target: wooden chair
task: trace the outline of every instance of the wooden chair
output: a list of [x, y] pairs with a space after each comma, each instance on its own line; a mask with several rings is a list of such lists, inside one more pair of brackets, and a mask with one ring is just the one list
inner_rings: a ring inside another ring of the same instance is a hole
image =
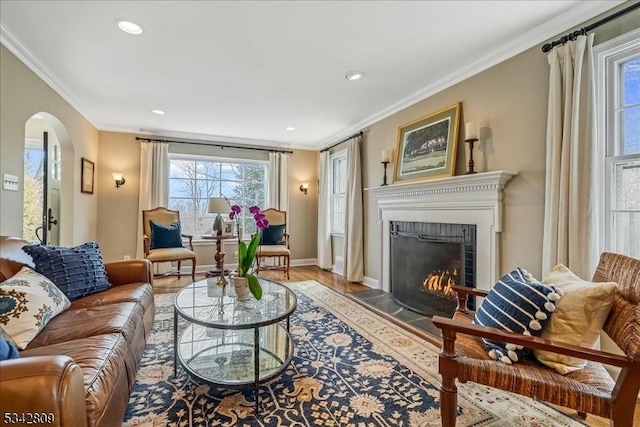
[[[289, 279], [290, 258], [289, 235], [286, 230], [286, 211], [270, 208], [263, 211], [270, 225], [280, 225], [285, 224], [285, 229], [282, 242], [278, 245], [260, 245], [257, 252], [256, 259], [257, 268], [255, 273], [259, 273], [260, 269], [265, 270], [276, 270], [285, 272], [287, 279]], [[266, 259], [275, 259], [275, 265], [269, 266], [261, 264]]]
[[150, 249], [150, 244], [151, 228], [150, 221], [152, 220], [157, 223], [167, 226], [175, 222], [180, 220], [179, 211], [170, 210], [163, 207], [159, 207], [154, 209], [142, 211], [144, 252], [144, 257], [153, 263], [172, 262], [177, 262], [177, 277], [181, 278], [181, 262], [190, 260], [192, 264], [192, 269], [191, 276], [193, 281], [195, 281], [196, 258], [192, 243], [193, 235], [181, 234], [182, 237], [187, 239], [189, 249], [183, 247]]
[[[442, 376], [441, 395], [441, 417], [443, 427], [456, 426], [457, 402], [456, 378], [462, 382], [471, 381], [573, 409], [583, 416], [588, 413], [613, 420], [611, 425], [617, 427], [632, 427], [640, 381], [640, 260], [613, 253], [603, 253], [593, 279], [594, 282], [617, 282], [617, 294], [603, 330], [623, 351], [624, 356], [556, 342], [536, 337], [530, 337], [472, 324], [474, 313], [466, 309], [468, 295], [485, 296], [487, 292], [478, 289], [455, 287], [458, 294], [458, 308], [452, 319], [435, 316], [432, 322], [442, 330], [443, 345], [439, 358], [439, 371]], [[532, 359], [508, 365], [492, 360], [488, 355], [481, 338], [487, 338], [580, 358], [589, 361], [584, 369], [566, 375], [562, 375]], [[622, 369], [615, 383], [602, 364], [613, 365]]]

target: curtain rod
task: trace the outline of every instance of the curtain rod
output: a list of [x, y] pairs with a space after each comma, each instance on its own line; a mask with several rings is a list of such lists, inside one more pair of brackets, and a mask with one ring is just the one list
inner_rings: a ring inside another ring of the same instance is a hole
[[357, 133], [348, 137], [325, 148], [319, 151], [322, 152], [323, 152], [331, 149], [342, 143], [347, 141], [350, 139], [355, 138], [353, 137], [363, 136], [363, 131], [361, 131]]
[[214, 144], [203, 142], [198, 142], [184, 141], [161, 139], [136, 137], [135, 139], [138, 141], [154, 142], [177, 143], [181, 144], [198, 145], [211, 147], [228, 148], [241, 149], [272, 152], [293, 154], [293, 151], [281, 150], [264, 148], [252, 147], [248, 147], [228, 145], [216, 143]]
[[565, 35], [550, 43], [547, 43], [542, 46], [542, 52], [544, 53], [548, 52], [558, 45], [567, 43], [569, 41], [574, 40], [581, 35], [586, 35], [590, 31], [600, 26], [616, 19], [631, 12], [632, 11], [640, 7], [640, 2], [635, 2], [634, 4], [598, 21], [588, 26], [580, 28], [580, 29]]

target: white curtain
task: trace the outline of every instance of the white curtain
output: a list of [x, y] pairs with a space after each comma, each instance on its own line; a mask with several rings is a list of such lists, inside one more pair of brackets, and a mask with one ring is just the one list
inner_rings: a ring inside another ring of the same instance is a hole
[[364, 277], [363, 205], [362, 198], [361, 160], [360, 159], [360, 143], [361, 137], [357, 136], [347, 141], [347, 181], [345, 209], [344, 261], [344, 266], [343, 275], [346, 280], [353, 282], [361, 282]]
[[591, 277], [598, 255], [598, 210], [596, 184], [597, 161], [596, 156], [594, 97], [593, 34], [586, 36], [579, 36], [577, 40], [555, 49], [549, 53], [550, 75], [546, 148], [546, 174], [543, 258], [542, 270], [544, 275], [557, 263], [563, 263], [582, 278]]
[[318, 225], [317, 229], [318, 233], [317, 238], [318, 246], [317, 251], [318, 267], [330, 270], [332, 267], [332, 255], [330, 222], [331, 176], [331, 160], [329, 150], [320, 153], [319, 178], [318, 220]]
[[289, 202], [288, 203], [289, 177], [289, 154], [287, 153], [269, 152], [269, 159], [268, 196], [268, 207], [286, 211], [288, 212]]
[[168, 143], [147, 143], [143, 142], [141, 145], [140, 183], [139, 198], [138, 219], [137, 258], [144, 258], [144, 253], [142, 237], [144, 233], [142, 223], [142, 211], [162, 206], [168, 208], [169, 176], [169, 168]]

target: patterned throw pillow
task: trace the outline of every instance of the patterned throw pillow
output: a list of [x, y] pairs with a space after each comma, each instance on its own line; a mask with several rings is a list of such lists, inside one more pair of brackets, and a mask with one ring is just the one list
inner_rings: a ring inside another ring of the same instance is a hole
[[71, 301], [110, 288], [110, 284], [108, 280], [98, 244], [92, 241], [76, 247], [63, 247], [40, 245], [28, 245], [23, 247], [24, 251], [31, 256], [35, 264], [35, 270], [50, 279]]
[[150, 223], [151, 234], [150, 239], [150, 249], [182, 247], [181, 226], [180, 221], [176, 221], [168, 226], [161, 224], [151, 220]]
[[18, 348], [24, 349], [53, 317], [70, 307], [70, 300], [50, 280], [27, 267], [23, 267], [18, 273], [0, 284], [0, 324], [4, 332], [11, 338]]
[[[475, 316], [474, 323], [484, 326], [497, 328], [512, 332], [530, 336], [539, 336], [542, 332], [542, 328], [555, 310], [557, 302], [561, 299], [563, 292], [552, 285], [546, 285], [536, 280], [524, 269], [517, 268], [504, 276], [496, 283], [482, 303]], [[521, 346], [487, 339], [482, 339], [489, 350], [489, 356], [504, 363], [509, 364], [516, 362], [529, 353], [529, 349], [525, 349]]]

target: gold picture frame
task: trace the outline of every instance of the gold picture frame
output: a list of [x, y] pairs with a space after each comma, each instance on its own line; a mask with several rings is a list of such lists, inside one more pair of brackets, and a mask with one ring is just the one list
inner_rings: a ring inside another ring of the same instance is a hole
[[459, 119], [461, 107], [461, 103], [457, 103], [403, 125], [398, 128], [398, 135], [395, 152], [396, 156], [394, 164], [394, 182], [405, 182], [453, 176], [455, 171], [455, 167], [458, 137]]
[[85, 158], [81, 158], [81, 193], [92, 194], [94, 193], [94, 176], [95, 166], [93, 162]]

